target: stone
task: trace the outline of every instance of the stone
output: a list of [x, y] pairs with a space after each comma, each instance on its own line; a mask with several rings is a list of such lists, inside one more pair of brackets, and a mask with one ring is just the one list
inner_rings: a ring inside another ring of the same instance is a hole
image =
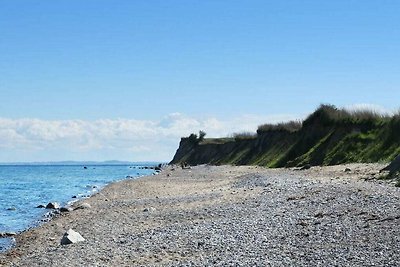
[[345, 171], [346, 172], [350, 172], [352, 170], [350, 168], [346, 168]]
[[75, 210], [82, 209], [90, 209], [91, 207], [91, 205], [87, 203], [83, 202], [85, 203], [81, 203], [79, 206], [75, 208]]
[[73, 211], [73, 208], [69, 207], [61, 207], [60, 210], [60, 212], [69, 212]]
[[35, 207], [38, 208], [45, 208], [47, 207], [41, 204]]
[[154, 207], [150, 207], [149, 208], [145, 208], [144, 207], [143, 212], [154, 212], [156, 209]]
[[46, 205], [46, 209], [58, 209], [60, 208], [60, 204], [56, 202], [51, 202]]
[[0, 232], [0, 238], [12, 237], [16, 235], [16, 233], [14, 232]]
[[72, 244], [85, 241], [85, 239], [77, 232], [71, 229], [69, 229], [63, 236], [60, 243], [62, 244], [60, 245], [65, 245]]
[[6, 209], [9, 211], [15, 211], [17, 209], [14, 207], [10, 207]]
[[311, 168], [311, 165], [310, 164], [306, 164], [299, 169], [301, 170], [306, 170]]

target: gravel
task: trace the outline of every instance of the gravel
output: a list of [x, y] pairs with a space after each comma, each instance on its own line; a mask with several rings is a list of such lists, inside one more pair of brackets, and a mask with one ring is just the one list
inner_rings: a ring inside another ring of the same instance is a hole
[[[258, 167], [200, 166], [188, 170], [168, 169], [156, 176], [116, 183], [109, 186], [100, 193], [86, 201], [92, 208], [62, 214], [40, 227], [27, 231], [16, 237], [18, 244], [16, 248], [0, 255], [0, 264], [7, 266], [229, 266], [400, 266], [400, 189], [382, 181], [360, 179], [373, 176], [381, 166], [353, 164], [348, 166], [317, 167], [302, 171], [283, 169], [270, 170]], [[59, 244], [63, 232], [71, 227], [87, 239], [80, 243], [64, 246]], [[142, 212], [150, 207], [155, 208], [150, 212]], [[345, 172], [346, 167], [356, 171]]]

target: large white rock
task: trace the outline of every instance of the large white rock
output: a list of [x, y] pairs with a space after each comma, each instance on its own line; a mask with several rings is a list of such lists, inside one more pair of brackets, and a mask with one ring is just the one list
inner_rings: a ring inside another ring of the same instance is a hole
[[75, 243], [85, 241], [85, 239], [77, 232], [71, 229], [69, 229], [63, 236], [63, 237], [61, 240], [61, 245], [66, 245]]

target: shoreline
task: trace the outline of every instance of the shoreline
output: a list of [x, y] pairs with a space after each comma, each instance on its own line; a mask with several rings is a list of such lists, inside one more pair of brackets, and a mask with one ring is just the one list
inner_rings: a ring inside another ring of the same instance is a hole
[[[291, 169], [267, 169], [255, 166], [199, 166], [184, 170], [178, 168], [168, 167], [159, 174], [112, 182], [89, 198], [74, 202], [76, 206], [88, 203], [92, 208], [80, 209], [54, 217], [51, 221], [16, 235], [17, 246], [0, 255], [0, 264], [7, 266], [17, 266], [47, 264], [62, 266], [103, 265], [140, 266], [153, 265], [173, 266], [190, 263], [196, 266], [203, 266], [205, 261], [212, 265], [227, 263], [253, 264], [262, 262], [274, 266], [280, 258], [290, 264], [290, 258], [301, 266], [305, 266], [301, 258], [291, 255], [299, 252], [295, 245], [302, 244], [307, 262], [316, 255], [329, 264], [331, 256], [321, 254], [324, 250], [306, 242], [307, 238], [320, 242], [325, 240], [314, 232], [322, 225], [329, 228], [319, 234], [331, 234], [332, 227], [337, 230], [347, 226], [355, 234], [371, 228], [375, 239], [385, 245], [392, 244], [385, 256], [388, 262], [400, 259], [394, 252], [400, 248], [392, 239], [386, 240], [378, 232], [382, 230], [392, 232], [395, 239], [400, 233], [394, 228], [400, 221], [396, 212], [400, 207], [400, 190], [384, 181], [363, 181], [378, 175], [381, 164], [349, 164], [326, 167], [314, 167], [308, 170], [298, 171]], [[87, 241], [66, 246], [60, 246], [61, 237], [69, 227], [79, 232]], [[362, 263], [372, 263], [383, 259], [371, 255]], [[393, 205], [391, 209], [386, 208], [383, 212], [376, 210], [384, 203]], [[381, 225], [365, 228], [366, 224], [382, 220]], [[369, 203], [353, 203], [356, 196]], [[346, 233], [339, 232], [335, 238], [340, 241]], [[361, 261], [354, 257], [348, 261], [358, 265]], [[299, 208], [305, 214], [301, 217], [293, 211]], [[359, 247], [354, 243], [352, 248], [358, 256]], [[383, 198], [370, 203], [379, 193]], [[278, 255], [274, 247], [279, 247], [282, 255]], [[245, 251], [245, 247], [253, 247], [253, 251]], [[312, 247], [317, 253], [308, 255]], [[380, 246], [371, 241], [369, 246]], [[336, 248], [341, 247], [329, 239]], [[332, 211], [328, 204], [335, 205]], [[284, 220], [285, 215], [291, 224]], [[282, 243], [281, 236], [287, 241]], [[295, 234], [287, 236], [286, 232]], [[280, 228], [287, 230], [280, 232]]]
[[[132, 178], [136, 178], [153, 173], [157, 169], [155, 165], [87, 165], [80, 164], [72, 165], [21, 164], [19, 165], [2, 165], [1, 172], [3, 179], [1, 192], [4, 196], [2, 203], [0, 238], [0, 247], [1, 253], [12, 247], [13, 243], [11, 237], [18, 233], [37, 227], [48, 220], [55, 215], [60, 212], [60, 208], [54, 209], [44, 209], [48, 203], [58, 203], [60, 207], [65, 208], [69, 207], [76, 201], [87, 198], [99, 191], [111, 182]], [[22, 179], [19, 177], [28, 175]]]

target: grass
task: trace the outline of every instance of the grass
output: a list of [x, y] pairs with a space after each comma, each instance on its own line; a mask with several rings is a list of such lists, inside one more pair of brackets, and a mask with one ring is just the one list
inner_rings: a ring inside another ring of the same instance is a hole
[[282, 122], [275, 124], [269, 124], [269, 123], [261, 125], [258, 127], [257, 132], [259, 134], [272, 131], [278, 131], [295, 132], [301, 129], [302, 125], [302, 121], [298, 120], [291, 120], [293, 121], [286, 122]]
[[257, 134], [256, 133], [248, 132], [244, 132], [240, 133], [235, 133], [234, 132], [233, 137], [235, 141], [246, 140], [250, 140], [255, 139], [257, 138]]

